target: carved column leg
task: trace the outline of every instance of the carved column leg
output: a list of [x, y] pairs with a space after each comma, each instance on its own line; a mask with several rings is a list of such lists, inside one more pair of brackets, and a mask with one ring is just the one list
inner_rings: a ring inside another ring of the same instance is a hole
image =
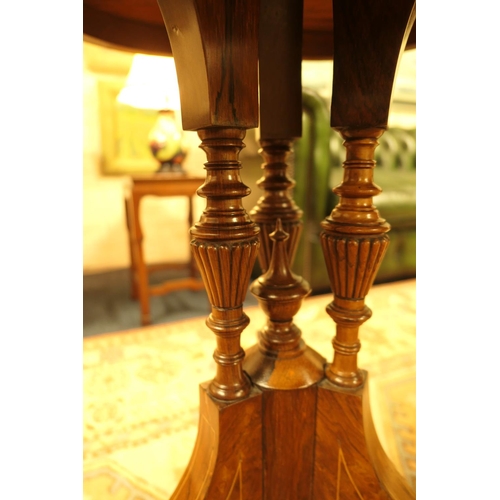
[[250, 190], [241, 182], [238, 157], [246, 129], [258, 127], [258, 27], [260, 2], [197, 0], [158, 0], [172, 48], [179, 83], [183, 129], [198, 131], [208, 160], [205, 165], [206, 179], [198, 194], [206, 199], [206, 207], [199, 221], [191, 230], [191, 248], [206, 287], [212, 310], [206, 324], [215, 334], [217, 343], [214, 355], [217, 370], [213, 380], [200, 386], [200, 415], [197, 441], [189, 464], [172, 498], [176, 500], [252, 500], [262, 498], [262, 394], [250, 382], [242, 369], [243, 351], [240, 345], [240, 334], [249, 321], [242, 308], [250, 276], [258, 251], [258, 228], [242, 207], [242, 199]]
[[302, 35], [302, 0], [268, 0], [261, 3], [259, 43], [259, 65], [261, 116], [261, 140], [264, 175], [258, 185], [265, 190], [251, 216], [261, 229], [261, 247], [259, 258], [264, 274], [250, 287], [268, 317], [267, 324], [259, 331], [259, 343], [248, 350], [244, 367], [255, 385], [264, 389], [262, 395], [262, 410], [263, 496], [254, 498], [298, 500], [328, 498], [312, 495], [312, 485], [314, 479], [316, 406], [318, 389], [317, 384], [324, 376], [324, 358], [306, 345], [293, 319], [300, 307], [303, 298], [310, 293], [309, 283], [290, 272], [302, 227], [302, 212], [292, 200], [291, 191], [295, 183], [287, 174], [287, 159], [291, 153], [292, 138], [301, 137], [302, 121], [301, 63]]
[[365, 2], [361, 0], [333, 0], [333, 13], [335, 21], [334, 38], [334, 57], [335, 65], [330, 125], [345, 138], [346, 157], [343, 182], [334, 191], [341, 197], [338, 205], [322, 223], [321, 241], [334, 298], [326, 310], [336, 324], [333, 362], [325, 369], [326, 378], [318, 387], [316, 430], [316, 457], [313, 498], [330, 498], [413, 499], [416, 495], [397, 471], [382, 449], [373, 424], [369, 402], [368, 374], [357, 367], [357, 354], [361, 346], [358, 337], [359, 327], [372, 315], [365, 301], [389, 242], [387, 234], [390, 226], [379, 216], [372, 199], [382, 190], [373, 182], [374, 154], [378, 139], [386, 128], [393, 84], [398, 61], [415, 17], [414, 0]]
[[138, 285], [136, 256], [136, 252], [134, 248], [134, 241], [132, 215], [131, 199], [132, 199], [131, 195], [125, 199], [125, 211], [129, 245], [130, 265], [131, 293], [131, 299], [136, 300], [138, 299]]
[[333, 362], [326, 370], [327, 378], [339, 386], [351, 388], [361, 385], [363, 381], [363, 376], [357, 365], [357, 354], [360, 348], [358, 337], [359, 326], [371, 316], [371, 310], [364, 304], [364, 299], [372, 285], [389, 242], [387, 235], [390, 227], [380, 216], [373, 203], [372, 197], [380, 193], [380, 188], [373, 183], [374, 153], [378, 139], [383, 131], [379, 129], [368, 129], [343, 132], [347, 154], [344, 164], [344, 182], [333, 191], [340, 196], [339, 204], [322, 224], [321, 242], [334, 296], [333, 302], [328, 306], [327, 311], [337, 324], [337, 334], [333, 340], [334, 352]]
[[223, 498], [228, 500], [262, 498], [262, 399], [260, 391], [253, 387], [241, 367], [245, 355], [240, 345], [240, 334], [250, 321], [242, 308], [251, 272], [257, 256], [259, 244], [258, 228], [249, 218], [243, 207], [241, 199], [249, 193], [249, 189], [242, 183], [239, 172], [241, 167], [238, 157], [246, 130], [235, 128], [213, 127], [200, 130], [201, 146], [207, 155], [207, 178], [197, 193], [208, 201], [199, 222], [191, 229], [193, 253], [207, 290], [212, 309], [206, 325], [216, 334], [217, 346], [214, 355], [217, 366], [215, 379], [200, 386], [200, 417], [197, 441], [190, 463], [171, 500], [190, 500], [194, 498], [216, 500]]
[[292, 265], [302, 227], [302, 212], [293, 201], [290, 192], [295, 183], [287, 174], [288, 166], [286, 162], [292, 150], [292, 140], [302, 135], [302, 98], [301, 71], [303, 0], [269, 0], [261, 2], [259, 24], [259, 64], [261, 153], [264, 159], [264, 175], [257, 183], [265, 192], [251, 212], [252, 219], [261, 227], [261, 249], [259, 255], [259, 261], [263, 272], [267, 271], [271, 257], [272, 243], [269, 239], [269, 234], [275, 230], [277, 219], [281, 219], [284, 231], [288, 234], [287, 249], [290, 265]]
[[214, 354], [214, 358], [217, 364], [217, 373], [209, 388], [209, 392], [216, 398], [227, 401], [243, 398], [250, 393], [250, 383], [243, 373], [242, 364], [244, 353], [240, 345], [240, 334], [250, 321], [242, 309], [252, 268], [257, 256], [258, 246], [258, 228], [249, 218], [242, 205], [241, 198], [249, 194], [249, 190], [241, 181], [239, 172], [241, 165], [238, 159], [239, 152], [244, 146], [242, 140], [245, 134], [245, 130], [226, 128], [209, 128], [199, 131], [199, 135], [202, 140], [201, 148], [206, 152], [208, 160], [206, 164], [207, 180], [198, 192], [200, 196], [207, 198], [207, 205], [200, 220], [191, 231], [193, 252], [204, 281], [212, 308], [207, 324], [217, 336], [217, 348]]
[[135, 192], [133, 187], [129, 207], [132, 240], [132, 244], [131, 248], [132, 252], [136, 278], [136, 289], [140, 305], [141, 323], [143, 326], [151, 324], [149, 284], [149, 277], [148, 268], [144, 258], [143, 239], [143, 234], [140, 219], [140, 206], [141, 196]]
[[[371, 198], [381, 191], [373, 182], [374, 152], [382, 129], [342, 130], [347, 152], [345, 164], [344, 181], [334, 190], [340, 197], [339, 203], [322, 224], [321, 241], [334, 298], [326, 309], [337, 325], [337, 333], [333, 341], [334, 357], [325, 372], [327, 379], [320, 384], [317, 407], [316, 438], [315, 498], [325, 498], [335, 492], [337, 498], [364, 498], [368, 494], [375, 499], [414, 499], [414, 494], [401, 477], [383, 451], [374, 428], [368, 397], [368, 385], [367, 372], [358, 369], [357, 356], [360, 346], [358, 331], [361, 324], [371, 316], [371, 312], [364, 302], [389, 243], [386, 233], [391, 228], [379, 215]], [[337, 465], [329, 470], [323, 466], [330, 460]], [[335, 440], [324, 437], [335, 436]]]
[[291, 197], [290, 192], [296, 183], [287, 175], [288, 165], [286, 161], [292, 150], [292, 139], [260, 139], [262, 148], [260, 152], [265, 161], [262, 166], [265, 175], [256, 183], [260, 188], [264, 190], [264, 194], [258, 201], [257, 205], [250, 213], [251, 218], [260, 226], [260, 239], [259, 262], [263, 272], [267, 271], [271, 259], [272, 242], [268, 236], [276, 229], [276, 220], [280, 219], [284, 230], [289, 236], [287, 243], [287, 252], [289, 264], [292, 266], [302, 228], [302, 212]]

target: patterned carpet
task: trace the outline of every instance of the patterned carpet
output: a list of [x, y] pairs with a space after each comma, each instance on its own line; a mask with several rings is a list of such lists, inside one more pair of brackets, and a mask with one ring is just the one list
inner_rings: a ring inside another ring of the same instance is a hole
[[[213, 334], [205, 325], [205, 316], [161, 325], [85, 338], [84, 345], [84, 500], [128, 499], [141, 500], [167, 499], [173, 492], [189, 460], [196, 436], [198, 419], [198, 384], [212, 378], [215, 370], [212, 354], [215, 345]], [[361, 327], [362, 348], [359, 354], [359, 365], [370, 372], [370, 396], [373, 415], [380, 440], [388, 455], [414, 488], [416, 479], [415, 364], [415, 280], [375, 286], [366, 300], [373, 311], [373, 317]], [[331, 339], [334, 333], [334, 324], [324, 310], [332, 297], [323, 295], [307, 299], [295, 320], [308, 344], [330, 360], [332, 355]], [[265, 322], [264, 314], [255, 306], [245, 309], [252, 322], [242, 335], [242, 344], [245, 349], [255, 343], [256, 332]]]

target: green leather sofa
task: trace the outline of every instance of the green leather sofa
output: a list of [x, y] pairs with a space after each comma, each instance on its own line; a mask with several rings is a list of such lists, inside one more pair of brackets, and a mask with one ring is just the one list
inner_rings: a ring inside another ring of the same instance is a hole
[[[302, 276], [310, 283], [314, 294], [329, 291], [329, 282], [320, 243], [320, 223], [332, 210], [339, 200], [331, 190], [341, 182], [343, 174], [342, 163], [346, 155], [341, 136], [330, 128], [330, 121], [326, 103], [313, 91], [303, 90], [303, 135], [295, 144], [292, 162], [293, 176], [297, 182], [294, 192], [294, 200], [304, 212], [302, 236], [292, 270]], [[389, 247], [375, 281], [379, 283], [414, 277], [416, 273], [416, 130], [388, 129], [380, 138], [376, 153], [375, 183], [382, 188], [382, 193], [374, 198], [374, 203], [382, 216], [391, 226]]]

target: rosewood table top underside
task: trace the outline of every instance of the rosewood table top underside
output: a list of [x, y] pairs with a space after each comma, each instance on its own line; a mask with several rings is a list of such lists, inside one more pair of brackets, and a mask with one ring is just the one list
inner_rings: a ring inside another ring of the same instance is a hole
[[[172, 55], [169, 41], [157, 0], [143, 0], [139, 3], [135, 0], [83, 0], [83, 30], [85, 39], [100, 44], [130, 51], [164, 55]], [[331, 0], [304, 0], [303, 9], [303, 59], [333, 59], [333, 13]], [[407, 49], [416, 47], [416, 23], [408, 40]]]

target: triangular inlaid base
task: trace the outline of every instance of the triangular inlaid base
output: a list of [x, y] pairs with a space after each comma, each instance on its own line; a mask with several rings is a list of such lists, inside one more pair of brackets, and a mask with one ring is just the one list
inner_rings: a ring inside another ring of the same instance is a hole
[[171, 500], [384, 500], [414, 500], [416, 495], [388, 458], [380, 444], [373, 424], [368, 396], [368, 375], [364, 371], [365, 383], [361, 388], [354, 390], [339, 389], [326, 379], [307, 388], [290, 390], [260, 390], [254, 387], [248, 398], [232, 403], [217, 401], [207, 393], [207, 384], [200, 385], [200, 420], [197, 439], [191, 460]]

